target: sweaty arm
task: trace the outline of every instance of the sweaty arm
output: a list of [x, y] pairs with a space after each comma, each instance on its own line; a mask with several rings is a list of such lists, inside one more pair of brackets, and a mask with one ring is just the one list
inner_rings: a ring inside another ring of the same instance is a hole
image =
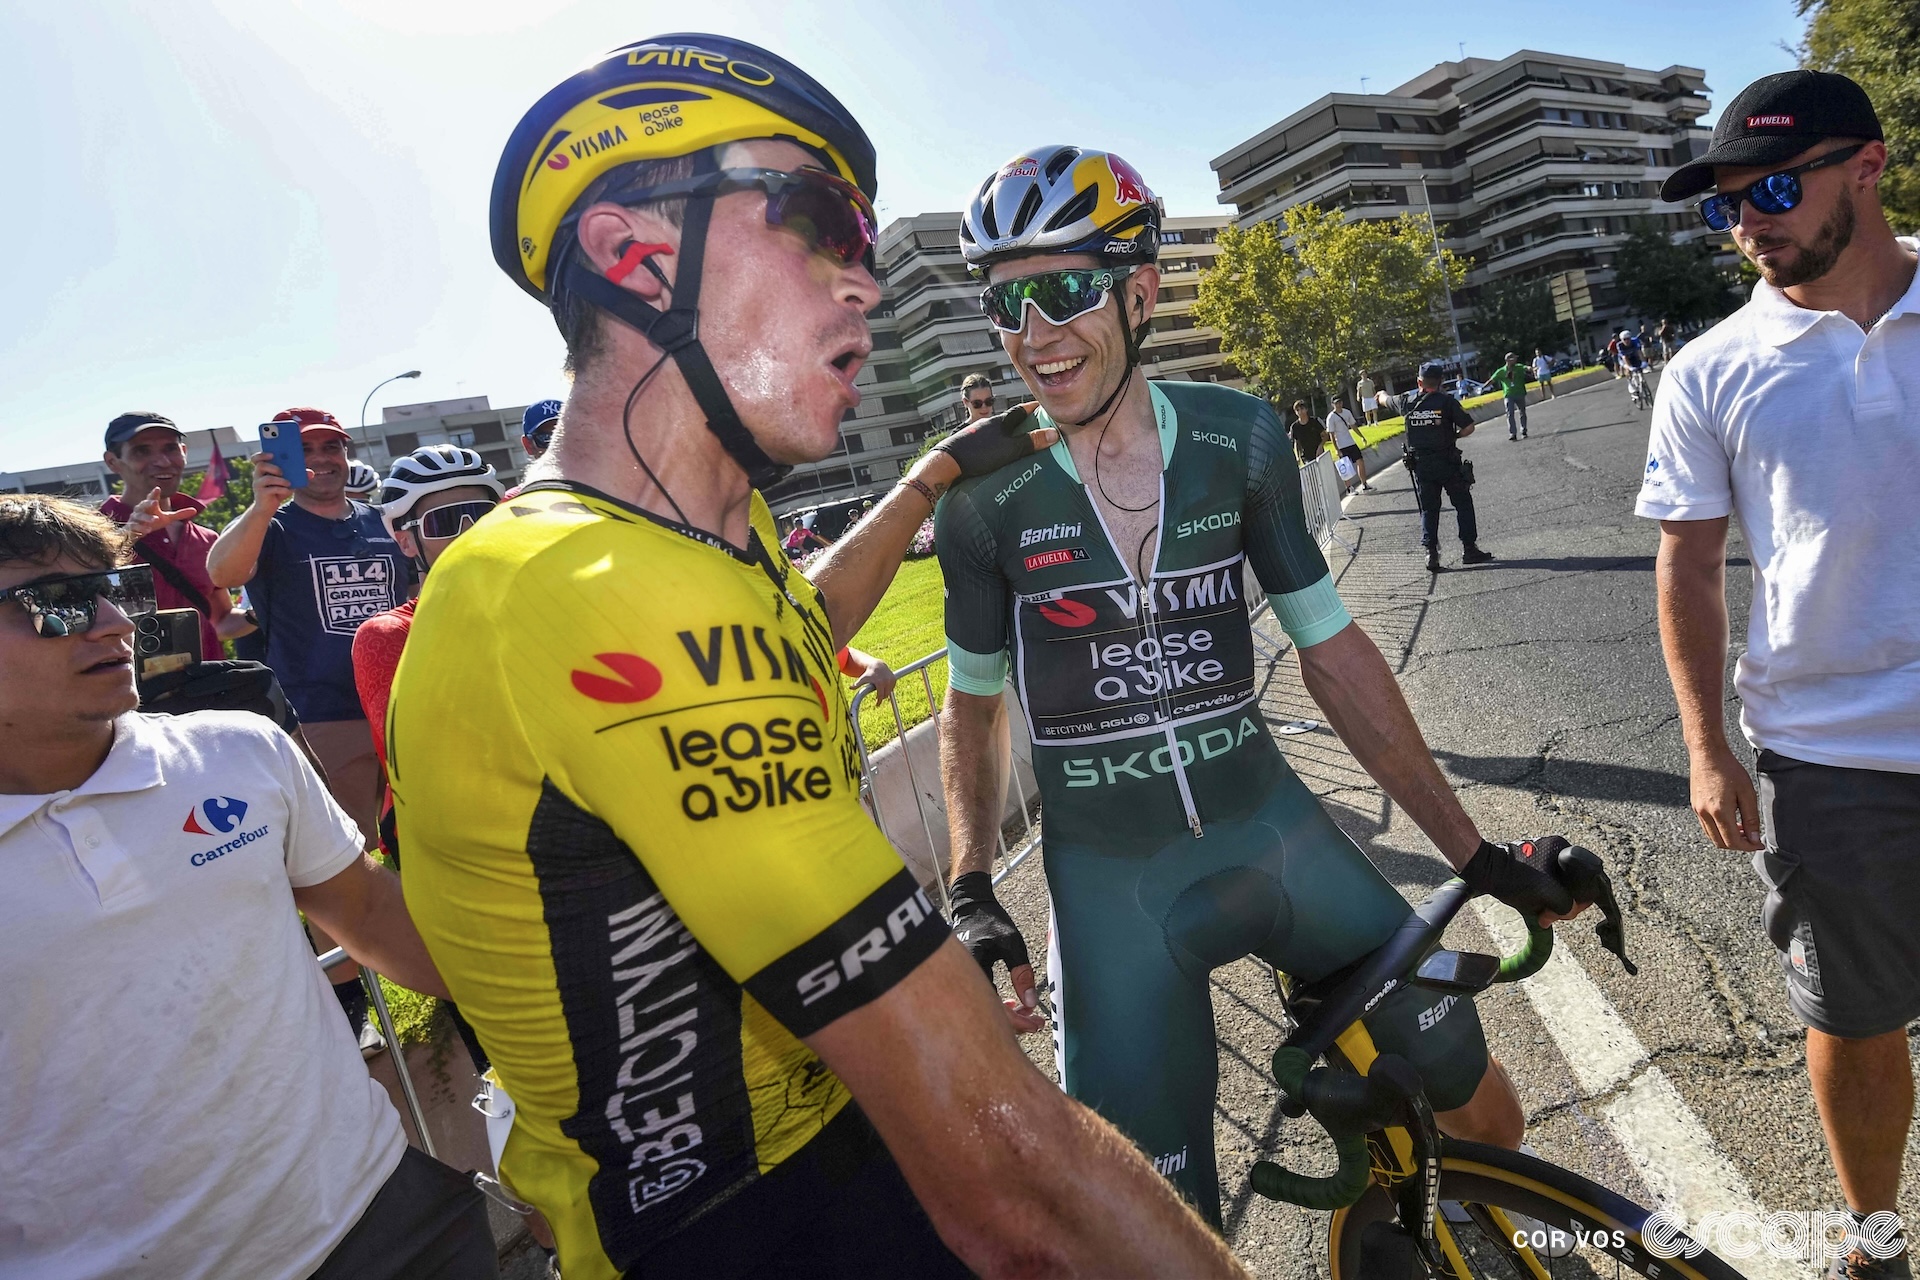
[[1049, 1082], [1028, 1062], [997, 1014], [975, 964], [950, 940], [891, 990], [806, 1037], [806, 1042], [846, 1084], [884, 1139], [942, 1239], [981, 1276], [1049, 1275], [1243, 1277], [1244, 1273], [1224, 1246], [1118, 1131]]
[[1762, 846], [1762, 825], [1754, 783], [1733, 752], [1725, 733], [1723, 695], [1728, 637], [1724, 574], [1728, 517], [1662, 521], [1656, 568], [1659, 622], [1664, 655], [1690, 757], [1690, 801], [1704, 832], [1719, 848], [1754, 851]]
[[1006, 463], [1050, 445], [1058, 437], [1055, 428], [1025, 431], [1030, 406], [1021, 406], [959, 430], [916, 462], [910, 473], [857, 527], [835, 544], [810, 569], [808, 577], [825, 596], [837, 646], [845, 646], [872, 613], [897, 572], [915, 533], [930, 514], [929, 498], [935, 502], [959, 477], [990, 473]]

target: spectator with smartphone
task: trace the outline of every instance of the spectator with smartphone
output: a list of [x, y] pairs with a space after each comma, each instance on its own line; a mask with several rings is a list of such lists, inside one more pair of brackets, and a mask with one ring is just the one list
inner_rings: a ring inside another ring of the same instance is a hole
[[197, 522], [206, 505], [179, 490], [187, 466], [184, 434], [171, 419], [157, 413], [132, 411], [118, 415], [106, 427], [103, 461], [121, 482], [122, 492], [101, 504], [100, 511], [124, 529], [132, 543], [132, 555], [153, 568], [159, 609], [193, 608], [201, 618], [201, 657], [211, 661], [223, 656], [222, 640], [244, 633], [249, 624], [233, 610], [230, 593], [213, 585], [205, 565], [216, 534]]
[[360, 836], [289, 738], [263, 717], [236, 711], [153, 717], [136, 711], [130, 619], [154, 608], [153, 570], [127, 561], [123, 529], [81, 504], [43, 495], [0, 496], [0, 720], [10, 731], [0, 762], [0, 864], [8, 869], [0, 916], [0, 1133], [0, 1271], [11, 1276], [240, 1276], [290, 1280], [412, 1276], [493, 1277], [498, 1271], [483, 1199], [463, 1175], [407, 1147], [393, 1104], [360, 1065], [298, 926], [296, 907], [340, 937], [349, 950], [411, 988], [444, 996], [444, 985], [406, 910], [397, 879], [364, 856]]
[[[301, 720], [303, 733], [323, 765], [332, 795], [359, 827], [365, 850], [377, 847], [383, 778], [354, 680], [351, 645], [360, 624], [410, 596], [416, 574], [373, 507], [346, 497], [349, 435], [331, 414], [313, 407], [283, 410], [272, 421], [296, 427], [304, 454], [305, 476], [289, 477], [267, 451], [254, 455], [254, 497], [248, 508], [223, 530], [208, 554], [207, 573], [218, 587], [244, 586], [266, 637], [266, 658]], [[368, 1054], [379, 1051], [379, 1032], [367, 1022], [366, 995], [354, 971], [336, 971], [336, 991]]]

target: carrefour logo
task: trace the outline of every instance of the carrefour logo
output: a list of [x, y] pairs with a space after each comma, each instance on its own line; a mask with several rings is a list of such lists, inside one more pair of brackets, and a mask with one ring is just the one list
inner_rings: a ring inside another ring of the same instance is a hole
[[203, 800], [191, 809], [182, 827], [183, 832], [205, 835], [230, 834], [243, 821], [249, 807], [245, 801], [229, 797], [217, 797]]

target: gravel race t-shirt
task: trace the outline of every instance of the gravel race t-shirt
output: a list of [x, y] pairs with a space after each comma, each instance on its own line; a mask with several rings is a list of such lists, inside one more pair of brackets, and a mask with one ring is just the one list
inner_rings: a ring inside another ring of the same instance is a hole
[[291, 502], [272, 519], [248, 592], [266, 635], [267, 661], [303, 722], [363, 719], [352, 663], [352, 643], [359, 626], [369, 618], [393, 608], [410, 597], [415, 575], [412, 565], [386, 531], [374, 507], [352, 501], [350, 515], [338, 521], [316, 515]]

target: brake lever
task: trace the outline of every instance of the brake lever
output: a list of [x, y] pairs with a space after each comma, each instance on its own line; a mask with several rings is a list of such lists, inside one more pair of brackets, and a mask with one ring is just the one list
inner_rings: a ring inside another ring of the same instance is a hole
[[1616, 955], [1629, 975], [1637, 975], [1638, 968], [1627, 955], [1624, 933], [1624, 918], [1603, 862], [1598, 855], [1582, 847], [1570, 845], [1557, 854], [1558, 876], [1578, 902], [1599, 906], [1604, 917], [1596, 927], [1596, 934], [1602, 946]]

